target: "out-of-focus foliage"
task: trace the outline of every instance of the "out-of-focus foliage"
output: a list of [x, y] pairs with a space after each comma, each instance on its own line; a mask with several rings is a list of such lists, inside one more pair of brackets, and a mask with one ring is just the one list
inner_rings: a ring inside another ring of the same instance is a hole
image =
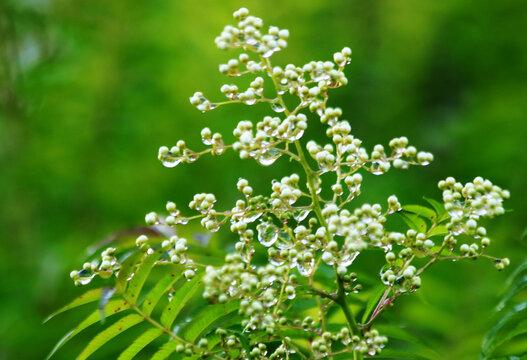
[[527, 287], [527, 261], [520, 264], [509, 277], [503, 290], [503, 294], [495, 309], [494, 314], [495, 323], [492, 327], [483, 341], [482, 346], [482, 350], [480, 359], [494, 359], [506, 356], [514, 359], [516, 355], [524, 356], [527, 351], [527, 293], [525, 290]]
[[[199, 130], [205, 126], [226, 134], [233, 124], [255, 114], [258, 109], [235, 105], [203, 116], [188, 103], [188, 97], [197, 89], [216, 94], [222, 77], [213, 64], [222, 63], [230, 56], [213, 48], [213, 40], [237, 8], [248, 5], [239, 1], [127, 1], [5, 0], [0, 3], [0, 213], [0, 359], [42, 358], [73, 322], [67, 315], [41, 326], [45, 316], [79, 294], [68, 277], [69, 271], [84, 260], [86, 247], [119, 230], [140, 224], [146, 211], [162, 209], [167, 199], [186, 204], [194, 193], [222, 189], [218, 201], [230, 204], [236, 192], [235, 182], [240, 175], [250, 180], [256, 191], [261, 193], [271, 180], [287, 173], [288, 163], [278, 161], [273, 172], [261, 171], [253, 162], [242, 162], [231, 154], [218, 161], [203, 159], [199, 165], [165, 169], [156, 161], [157, 147], [184, 138], [199, 143]], [[311, 58], [328, 58], [345, 44], [353, 48], [353, 62], [348, 69], [349, 85], [333, 94], [334, 105], [340, 105], [358, 137], [370, 140], [370, 146], [404, 134], [418, 147], [434, 153], [436, 161], [427, 169], [417, 168], [403, 174], [396, 171], [371, 181], [360, 202], [380, 201], [395, 191], [404, 203], [419, 202], [421, 195], [438, 198], [437, 182], [445, 173], [468, 182], [476, 173], [511, 191], [510, 212], [489, 226], [497, 255], [510, 257], [513, 264], [526, 257], [527, 244], [521, 235], [527, 223], [526, 190], [527, 160], [524, 149], [527, 132], [527, 39], [524, 35], [527, 18], [527, 3], [520, 0], [371, 1], [341, 1], [294, 0], [273, 4], [258, 0], [250, 4], [251, 10], [272, 24], [291, 27], [292, 40], [286, 60], [301, 64]], [[396, 320], [443, 356], [454, 359], [473, 359], [479, 355], [482, 339], [494, 323], [487, 316], [497, 301], [504, 277], [482, 260], [475, 263], [435, 264], [423, 280], [420, 298], [404, 298], [384, 317]], [[233, 245], [227, 234], [217, 234], [210, 241]], [[369, 267], [367, 259], [357, 259], [357, 266]], [[78, 339], [67, 346], [79, 347], [86, 343]], [[310, 132], [322, 129], [312, 121]]]

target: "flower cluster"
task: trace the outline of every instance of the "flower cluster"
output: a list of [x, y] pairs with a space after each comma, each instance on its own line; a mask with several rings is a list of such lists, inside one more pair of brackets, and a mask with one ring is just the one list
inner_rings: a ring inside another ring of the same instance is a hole
[[[379, 314], [400, 295], [412, 292], [421, 287], [421, 273], [437, 260], [485, 257], [491, 258], [499, 270], [509, 264], [508, 259], [494, 258], [483, 253], [490, 243], [486, 229], [479, 224], [480, 218], [504, 214], [503, 200], [509, 197], [508, 192], [479, 177], [464, 186], [451, 178], [439, 182], [444, 204], [430, 202], [433, 209], [417, 205], [403, 206], [395, 195], [389, 196], [385, 209], [379, 204], [352, 205], [353, 200], [360, 195], [364, 170], [380, 176], [392, 168], [405, 170], [411, 165], [427, 166], [434, 159], [432, 154], [418, 150], [404, 137], [392, 138], [387, 149], [379, 143], [369, 152], [354, 135], [340, 108], [328, 106], [329, 90], [348, 84], [343, 68], [351, 62], [351, 51], [347, 46], [333, 55], [333, 61], [311, 61], [303, 65], [273, 66], [269, 57], [287, 46], [289, 31], [272, 26], [265, 30], [261, 19], [250, 15], [244, 7], [233, 14], [238, 26], [226, 26], [215, 42], [220, 49], [242, 49], [242, 54], [219, 67], [220, 72], [231, 77], [255, 74], [245, 92], [232, 84], [224, 84], [220, 89], [227, 99], [223, 102], [211, 102], [199, 91], [190, 98], [191, 105], [204, 112], [232, 103], [254, 104], [258, 102], [268, 103], [274, 114], [254, 123], [249, 120], [240, 121], [232, 132], [236, 141], [226, 146], [222, 135], [204, 127], [200, 135], [206, 150], [191, 151], [181, 139], [172, 147], [160, 147], [158, 157], [167, 167], [193, 162], [204, 154], [221, 155], [230, 147], [243, 159], [253, 159], [267, 167], [283, 156], [299, 164], [305, 172], [301, 175], [294, 173], [272, 182], [270, 195], [256, 195], [246, 179], [239, 179], [236, 185], [242, 196], [231, 210], [219, 211], [215, 209], [216, 197], [212, 194], [195, 194], [188, 207], [199, 215], [184, 216], [173, 202], [166, 203], [168, 215], [164, 217], [149, 212], [145, 218], [147, 225], [165, 225], [176, 227], [198, 219], [207, 231], [216, 231], [228, 223], [237, 242], [220, 267], [193, 263], [186, 239], [174, 235], [160, 244], [167, 254], [165, 262], [185, 265], [185, 278], [192, 279], [201, 268], [205, 268], [203, 296], [209, 301], [223, 304], [238, 300], [244, 334], [248, 333], [250, 345], [242, 344], [240, 338], [220, 328], [216, 333], [221, 339], [220, 346], [226, 354], [236, 348], [243, 358], [284, 359], [300, 351], [293, 339], [282, 336], [282, 331], [302, 329], [311, 334], [309, 358], [326, 358], [336, 351], [353, 353], [354, 358], [377, 355], [388, 341], [370, 326]], [[381, 252], [386, 260], [380, 263], [379, 283], [385, 285], [385, 292], [365, 324], [358, 324], [348, 305], [349, 298], [362, 289], [361, 278], [354, 266], [355, 259], [369, 247]], [[325, 126], [329, 144], [319, 144], [313, 140], [300, 142], [308, 126], [308, 110]], [[107, 274], [120, 268], [114, 256], [115, 249], [104, 252], [101, 266], [87, 265], [85, 270]], [[317, 321], [294, 308], [295, 302], [316, 298]], [[342, 328], [335, 332], [329, 332], [327, 310], [336, 306], [345, 315], [338, 323]], [[387, 219], [398, 214], [410, 227], [403, 232], [392, 231]], [[135, 244], [143, 251], [151, 251], [153, 246], [145, 236], [140, 236]], [[269, 77], [275, 95], [269, 99], [264, 97], [264, 77]], [[460, 235], [471, 237], [479, 243], [457, 245]], [[194, 354], [196, 349], [181, 345], [180, 352]], [[71, 272], [76, 282], [82, 282], [85, 274]], [[198, 347], [207, 347], [206, 339], [201, 339]]]
[[277, 26], [270, 26], [267, 34], [262, 35], [263, 22], [261, 18], [256, 17], [249, 15], [248, 9], [242, 8], [234, 13], [234, 17], [238, 22], [238, 27], [229, 25], [225, 27], [220, 36], [215, 39], [215, 43], [219, 48], [224, 50], [239, 47], [245, 48], [250, 47], [252, 51], [256, 52], [265, 58], [270, 56], [275, 52], [287, 47], [287, 40], [289, 36], [289, 31], [285, 29], [280, 30]]
[[100, 265], [98, 260], [84, 263], [82, 269], [78, 271], [74, 270], [70, 272], [70, 276], [74, 281], [76, 286], [80, 286], [88, 284], [97, 275], [104, 279], [109, 278], [114, 272], [118, 270], [120, 266], [118, 261], [115, 256], [116, 248], [110, 247], [102, 251]]

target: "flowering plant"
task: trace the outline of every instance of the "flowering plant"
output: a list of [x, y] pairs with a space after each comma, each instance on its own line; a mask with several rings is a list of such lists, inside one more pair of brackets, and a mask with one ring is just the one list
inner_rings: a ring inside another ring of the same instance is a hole
[[[152, 342], [162, 341], [152, 359], [163, 359], [176, 352], [191, 358], [240, 359], [282, 359], [360, 358], [378, 355], [389, 340], [373, 327], [378, 316], [401, 296], [416, 291], [421, 285], [421, 274], [435, 262], [442, 259], [489, 258], [499, 271], [509, 264], [509, 260], [491, 257], [485, 253], [490, 241], [479, 219], [504, 214], [502, 201], [510, 196], [508, 192], [479, 177], [464, 185], [450, 177], [438, 182], [443, 194], [443, 203], [426, 198], [430, 206], [402, 205], [395, 195], [388, 197], [386, 205], [370, 204], [355, 207], [353, 200], [360, 195], [364, 171], [380, 176], [392, 168], [407, 169], [410, 165], [425, 166], [434, 160], [431, 153], [416, 150], [405, 137], [393, 138], [387, 148], [378, 144], [370, 151], [352, 134], [350, 123], [342, 118], [342, 111], [328, 104], [330, 90], [347, 84], [344, 68], [350, 63], [351, 51], [347, 46], [333, 55], [333, 61], [311, 61], [302, 66], [289, 64], [284, 67], [271, 64], [271, 55], [286, 48], [290, 31], [273, 26], [264, 31], [263, 21], [242, 8], [233, 14], [238, 26], [227, 26], [215, 41], [221, 50], [242, 50], [241, 54], [218, 67], [220, 72], [231, 77], [255, 75], [249, 87], [244, 90], [230, 83], [220, 87], [227, 100], [219, 102], [210, 100], [198, 91], [189, 99], [192, 105], [204, 113], [228, 104], [269, 103], [271, 114], [258, 122], [240, 121], [233, 132], [236, 141], [226, 145], [222, 135], [207, 128], [200, 131], [205, 150], [193, 151], [181, 140], [172, 147], [160, 147], [158, 157], [166, 167], [173, 167], [182, 163], [192, 163], [205, 154], [220, 155], [231, 148], [243, 159], [254, 159], [263, 166], [270, 166], [281, 156], [299, 164], [303, 171], [272, 182], [270, 195], [256, 195], [247, 179], [239, 179], [236, 185], [242, 195], [231, 210], [217, 210], [215, 194], [197, 193], [188, 206], [198, 214], [188, 215], [172, 202], [167, 202], [165, 215], [152, 212], [146, 215], [146, 223], [156, 229], [171, 229], [172, 233], [161, 240], [145, 235], [138, 236], [133, 246], [110, 247], [103, 250], [100, 261], [86, 262], [81, 270], [72, 272], [71, 276], [77, 285], [85, 285], [98, 275], [104, 279], [116, 278], [112, 286], [91, 290], [58, 312], [99, 300], [99, 310], [95, 311], [61, 341], [54, 351], [85, 328], [103, 318], [122, 313], [126, 314], [95, 337], [80, 354], [80, 360], [87, 357], [118, 334], [136, 325], [146, 324], [144, 332], [121, 353], [119, 359], [130, 359]], [[178, 236], [175, 229], [197, 219], [208, 232], [215, 232], [228, 225], [236, 240], [235, 247], [220, 260], [203, 256], [199, 243]], [[379, 280], [365, 287], [366, 276], [352, 265], [361, 253], [372, 250], [384, 253], [384, 260], [378, 264]], [[325, 126], [329, 144], [323, 145], [303, 139], [310, 120], [318, 118]], [[409, 227], [405, 232], [394, 231], [386, 224], [390, 216], [400, 216]], [[207, 302], [193, 307], [190, 300], [199, 292]], [[150, 288], [145, 285], [155, 272], [158, 278]], [[185, 307], [188, 316], [181, 317]]]

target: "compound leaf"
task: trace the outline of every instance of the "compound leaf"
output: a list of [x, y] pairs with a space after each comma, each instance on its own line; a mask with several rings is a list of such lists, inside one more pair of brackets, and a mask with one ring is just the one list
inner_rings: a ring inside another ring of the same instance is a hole
[[148, 294], [142, 305], [142, 312], [149, 316], [161, 298], [172, 286], [182, 275], [182, 273], [171, 272], [171, 273], [163, 277]]
[[177, 346], [181, 344], [179, 341], [175, 340], [171, 340], [161, 346], [158, 351], [154, 353], [154, 354], [151, 358], [151, 360], [164, 360], [168, 358], [170, 354], [171, 354], [175, 351]]
[[[51, 356], [65, 344], [75, 336], [82, 331], [100, 320], [99, 309], [93, 312], [86, 318], [74, 329], [69, 332], [58, 342], [54, 348], [47, 357], [48, 360]], [[109, 301], [104, 310], [104, 314], [106, 318], [113, 315], [125, 310], [129, 309], [129, 305], [126, 301], [122, 299]]]
[[502, 315], [498, 322], [493, 326], [485, 338], [482, 345], [482, 359], [485, 359], [489, 357], [495, 349], [497, 344], [504, 335], [501, 331], [503, 329], [512, 322], [515, 321], [516, 316], [520, 317], [521, 315], [525, 316], [524, 312], [527, 308], [527, 302], [523, 302], [515, 306], [511, 309], [504, 315]]
[[129, 282], [128, 286], [126, 290], [126, 297], [135, 303], [136, 303], [140, 292], [149, 274], [155, 263], [159, 258], [163, 252], [162, 250], [158, 250], [144, 257], [143, 262], [139, 264], [137, 269], [132, 278]]
[[192, 321], [180, 331], [180, 336], [189, 341], [193, 342], [211, 325], [217, 320], [239, 308], [239, 301], [233, 301], [223, 304], [210, 305], [205, 307], [198, 313], [193, 315]]
[[60, 309], [56, 311], [47, 317], [42, 323], [45, 323], [56, 316], [66, 311], [80, 306], [89, 303], [99, 301], [102, 289], [103, 288], [96, 288], [98, 289], [93, 289], [86, 292], [81, 295], [71, 302]]
[[185, 305], [189, 301], [199, 288], [201, 284], [201, 279], [205, 273], [197, 274], [191, 281], [186, 282], [178, 289], [165, 308], [162, 313], [161, 318], [161, 324], [166, 327], [170, 328], [174, 320]]
[[118, 360], [130, 360], [149, 344], [164, 333], [162, 330], [157, 328], [151, 328], [143, 333], [138, 337], [119, 355]]
[[106, 343], [118, 335], [130, 328], [143, 321], [145, 319], [141, 316], [136, 314], [129, 314], [110, 326], [105, 329], [93, 338], [90, 342], [84, 349], [78, 357], [77, 360], [84, 360]]
[[[428, 360], [431, 358], [412, 352], [389, 349], [383, 349], [381, 353], [379, 355], [371, 357], [374, 359], [402, 359], [423, 360]], [[339, 359], [343, 359], [345, 358], [341, 358]]]
[[116, 285], [116, 293], [124, 293], [129, 280], [129, 278], [132, 274], [135, 267], [137, 263], [143, 254], [143, 253], [139, 251], [135, 251], [126, 258], [121, 264], [117, 278]]

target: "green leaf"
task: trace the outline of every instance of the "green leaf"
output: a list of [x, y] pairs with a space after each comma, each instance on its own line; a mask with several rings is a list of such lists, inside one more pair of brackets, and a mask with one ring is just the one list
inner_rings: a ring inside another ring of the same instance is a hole
[[56, 316], [66, 311], [80, 306], [86, 304], [99, 300], [101, 295], [102, 288], [96, 288], [98, 289], [93, 289], [86, 292], [81, 295], [71, 302], [60, 309], [49, 315], [42, 323], [45, 323]]
[[[418, 355], [424, 358], [431, 359], [438, 359], [442, 358], [432, 349], [425, 345], [421, 339], [415, 336], [405, 329], [398, 326], [386, 325], [380, 325], [375, 327], [381, 334], [386, 336], [389, 338], [400, 340], [405, 342], [414, 346], [413, 352]], [[385, 349], [381, 353], [381, 358], [384, 353]]]
[[115, 288], [111, 287], [106, 287], [102, 289], [102, 290], [98, 308], [100, 315], [101, 323], [102, 325], [105, 321], [105, 315], [104, 311], [106, 306], [112, 297], [115, 292]]
[[361, 322], [363, 324], [365, 324], [370, 316], [374, 310], [377, 304], [386, 290], [386, 286], [382, 285], [381, 285], [374, 290], [370, 296], [363, 314]]
[[371, 357], [374, 359], [406, 359], [425, 360], [429, 360], [430, 358], [413, 352], [409, 352], [405, 351], [389, 349], [383, 349], [379, 355]]
[[514, 296], [527, 287], [527, 275], [526, 275], [518, 281], [514, 283], [514, 284], [510, 290], [502, 297], [499, 303], [496, 307], [496, 312], [501, 311]]
[[168, 358], [170, 354], [171, 354], [175, 351], [177, 346], [181, 344], [179, 341], [175, 340], [171, 340], [161, 346], [161, 347], [151, 358], [151, 360], [164, 360]]
[[429, 237], [434, 236], [439, 236], [448, 234], [449, 231], [447, 229], [445, 225], [438, 225], [432, 228], [431, 228], [427, 234]]
[[[98, 310], [93, 312], [86, 318], [74, 329], [69, 332], [58, 342], [54, 348], [47, 357], [46, 360], [52, 357], [54, 353], [58, 350], [72, 338], [82, 331], [100, 320], [100, 315]], [[111, 300], [104, 309], [105, 317], [111, 316], [125, 310], [129, 309], [128, 303], [122, 299], [117, 300]]]
[[122, 263], [117, 277], [116, 284], [116, 292], [119, 294], [124, 293], [128, 282], [128, 279], [132, 273], [135, 268], [138, 261], [142, 256], [144, 254], [140, 251], [135, 251], [128, 256]]
[[157, 328], [151, 328], [143, 333], [137, 338], [122, 352], [118, 358], [118, 360], [130, 360], [149, 344], [164, 333], [162, 330]]
[[489, 353], [492, 353], [495, 349], [511, 340], [515, 337], [523, 334], [527, 334], [527, 318], [518, 323], [511, 329], [504, 333], [503, 335], [494, 337], [488, 345]]
[[527, 226], [522, 233], [520, 237], [522, 239], [526, 238], [527, 236]]
[[510, 275], [507, 280], [506, 285], [506, 287], [510, 287], [513, 283], [518, 275], [522, 273], [523, 271], [527, 270], [527, 261], [525, 261], [519, 265]]
[[443, 204], [431, 198], [423, 197], [423, 199], [429, 203], [434, 209], [440, 221], [444, 220], [448, 215], [445, 208]]
[[161, 317], [161, 324], [167, 328], [171, 328], [172, 324], [174, 320], [181, 310], [192, 296], [196, 293], [201, 284], [201, 279], [205, 273], [201, 273], [194, 278], [190, 281], [184, 283], [176, 292], [172, 298], [163, 311]]
[[280, 332], [283, 336], [287, 336], [293, 339], [300, 339], [309, 340], [314, 338], [315, 336], [316, 335], [308, 331], [300, 330], [302, 329], [297, 329], [286, 327], [280, 327]]
[[130, 281], [126, 290], [126, 297], [135, 303], [136, 303], [140, 292], [149, 274], [155, 263], [159, 258], [163, 252], [162, 250], [158, 250], [150, 254], [148, 254], [139, 265], [134, 275]]
[[92, 354], [102, 346], [115, 337], [130, 328], [143, 321], [144, 319], [143, 317], [137, 314], [129, 314], [110, 326], [105, 329], [93, 338], [89, 343], [84, 349], [78, 357], [77, 360], [85, 360]]
[[191, 342], [195, 341], [201, 333], [205, 331], [209, 326], [219, 319], [239, 308], [239, 301], [233, 301], [223, 304], [210, 305], [205, 307], [198, 313], [194, 315], [192, 321], [187, 324], [180, 332], [181, 337]]
[[483, 341], [482, 348], [482, 359], [486, 359], [492, 352], [495, 348], [495, 344], [499, 339], [502, 335], [500, 331], [514, 318], [521, 313], [527, 309], [527, 302], [523, 302], [515, 306], [509, 311], [499, 319], [499, 320], [491, 329]]
[[401, 208], [405, 211], [416, 214], [420, 216], [428, 219], [432, 221], [436, 220], [437, 219], [437, 215], [435, 211], [423, 206], [417, 205], [406, 205]]
[[425, 221], [419, 217], [419, 216], [412, 213], [404, 212], [400, 212], [398, 213], [410, 228], [418, 232], [425, 233], [427, 228]]
[[165, 276], [159, 281], [157, 283], [154, 288], [150, 291], [142, 305], [142, 312], [149, 316], [161, 298], [172, 286], [182, 275], [182, 272], [172, 272]]

